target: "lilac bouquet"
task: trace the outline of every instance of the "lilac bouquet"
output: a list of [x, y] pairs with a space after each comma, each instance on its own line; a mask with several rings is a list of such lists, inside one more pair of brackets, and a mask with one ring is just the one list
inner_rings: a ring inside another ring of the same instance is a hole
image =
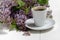
[[[40, 4], [43, 4], [41, 0], [41, 3], [39, 3], [40, 1], [39, 0], [3, 0], [0, 2], [0, 21], [1, 23], [6, 23], [9, 26], [10, 30], [16, 29], [16, 30], [28, 31], [28, 30], [31, 30], [25, 27], [25, 21], [30, 18], [33, 18], [31, 10], [32, 7], [40, 5]], [[44, 3], [45, 3], [45, 2]]]

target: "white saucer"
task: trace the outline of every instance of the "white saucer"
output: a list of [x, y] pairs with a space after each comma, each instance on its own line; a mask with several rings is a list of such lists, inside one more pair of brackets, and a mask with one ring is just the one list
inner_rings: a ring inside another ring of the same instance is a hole
[[26, 27], [34, 30], [45, 30], [51, 28], [52, 28], [55, 23], [55, 21], [51, 19], [46, 19], [45, 24], [44, 26], [39, 27], [34, 25], [34, 21], [32, 17], [31, 19], [26, 20], [25, 25]]

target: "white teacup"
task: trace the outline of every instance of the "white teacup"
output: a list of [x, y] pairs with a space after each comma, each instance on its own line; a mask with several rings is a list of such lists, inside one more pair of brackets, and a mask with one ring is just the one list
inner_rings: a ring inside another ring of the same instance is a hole
[[[47, 7], [38, 6], [33, 8], [32, 7], [32, 12], [34, 20], [36, 26], [43, 26], [45, 23], [47, 12], [47, 8], [46, 10], [45, 8]], [[37, 9], [41, 8], [39, 9], [45, 9], [45, 10], [40, 11], [42, 10], [35, 10]]]

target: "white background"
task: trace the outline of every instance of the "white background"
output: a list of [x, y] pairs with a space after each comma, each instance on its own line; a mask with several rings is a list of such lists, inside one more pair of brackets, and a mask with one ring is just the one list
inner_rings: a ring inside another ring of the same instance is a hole
[[52, 15], [53, 13], [53, 19], [55, 20], [55, 24], [53, 29], [51, 31], [44, 33], [41, 34], [41, 40], [60, 40], [60, 0], [50, 0], [50, 4], [51, 8], [53, 11]]
[[22, 32], [10, 31], [10, 33], [7, 29], [6, 31], [7, 33], [0, 34], [0, 40], [60, 40], [60, 0], [50, 0], [50, 6], [52, 7], [50, 7], [53, 11], [52, 16], [53, 14], [53, 20], [54, 18], [55, 22], [54, 28], [49, 31], [43, 31], [39, 33], [33, 34], [30, 35], [32, 36], [25, 36], [21, 35], [24, 33]]

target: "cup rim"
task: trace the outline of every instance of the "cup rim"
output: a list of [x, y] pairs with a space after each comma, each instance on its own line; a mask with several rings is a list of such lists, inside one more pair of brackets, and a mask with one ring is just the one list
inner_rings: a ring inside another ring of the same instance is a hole
[[30, 10], [35, 11], [37, 11], [35, 9], [39, 8], [37, 9], [41, 8], [39, 9], [45, 9], [40, 11], [45, 11], [47, 7], [45, 6], [37, 6], [35, 7], [34, 7]]

